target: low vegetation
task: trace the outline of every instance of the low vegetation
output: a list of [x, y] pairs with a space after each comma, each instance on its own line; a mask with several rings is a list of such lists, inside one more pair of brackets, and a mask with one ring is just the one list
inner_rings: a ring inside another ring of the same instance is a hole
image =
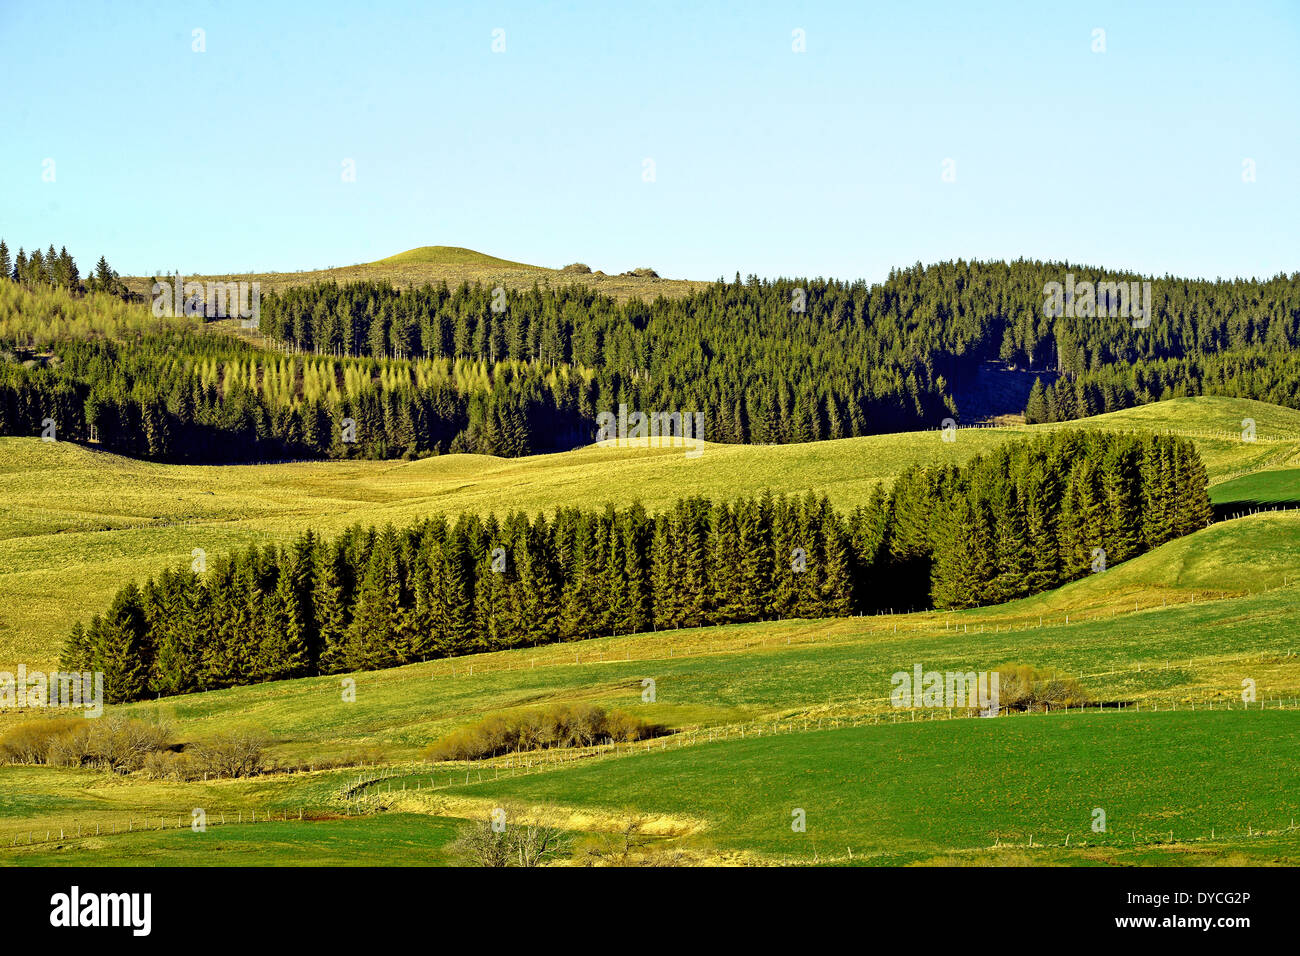
[[1073, 679], [1047, 669], [1011, 664], [996, 668], [999, 678], [999, 707], [1005, 711], [1040, 711], [1085, 706], [1094, 702], [1091, 696]]
[[633, 742], [660, 736], [669, 731], [665, 726], [648, 722], [622, 711], [605, 709], [595, 704], [560, 705], [506, 716], [493, 715], [475, 724], [450, 733], [429, 746], [424, 752], [425, 760], [434, 761], [481, 759], [508, 753], [557, 748], [588, 747], [600, 744]]
[[559, 856], [569, 845], [564, 833], [558, 829], [541, 823], [510, 823], [507, 811], [499, 810], [497, 820], [471, 822], [462, 827], [460, 835], [451, 847], [470, 865], [492, 868], [540, 866]]
[[61, 767], [90, 767], [124, 774], [142, 769], [148, 760], [171, 747], [171, 732], [166, 726], [117, 714], [109, 714], [97, 719], [54, 717], [24, 722], [11, 727], [0, 739], [0, 757], [13, 764], [42, 764]]

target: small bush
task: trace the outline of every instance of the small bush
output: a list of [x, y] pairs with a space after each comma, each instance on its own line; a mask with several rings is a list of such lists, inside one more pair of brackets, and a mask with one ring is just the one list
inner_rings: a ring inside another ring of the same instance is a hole
[[1093, 702], [1087, 692], [1073, 679], [1027, 665], [1005, 665], [996, 669], [999, 676], [999, 706], [1006, 710], [1043, 710], [1080, 706]]
[[226, 731], [192, 746], [194, 764], [203, 772], [217, 777], [239, 778], [257, 775], [263, 770], [264, 752], [267, 741], [265, 734], [251, 727]]
[[450, 733], [426, 748], [423, 756], [430, 761], [479, 759], [514, 752], [561, 747], [580, 747], [613, 742], [630, 742], [660, 736], [669, 731], [665, 726], [645, 722], [634, 716], [620, 711], [608, 711], [594, 704], [562, 705], [508, 716], [492, 715], [475, 724]]
[[453, 845], [453, 849], [470, 861], [472, 865], [495, 868], [514, 866], [536, 868], [568, 847], [563, 832], [554, 827], [541, 824], [510, 824], [508, 815], [506, 824], [498, 833], [489, 822], [479, 821], [467, 825]]
[[19, 723], [13, 726], [0, 738], [0, 758], [10, 764], [45, 764], [50, 762], [50, 751], [63, 738], [89, 722], [84, 718], [60, 717], [51, 717]]
[[152, 779], [161, 780], [194, 781], [202, 778], [202, 769], [191, 755], [183, 752], [169, 751], [160, 751], [149, 754], [145, 759], [142, 768], [143, 773]]
[[0, 755], [9, 763], [35, 763], [56, 766], [91, 766], [122, 773], [140, 770], [149, 754], [170, 748], [170, 731], [163, 725], [115, 714], [94, 719], [57, 717], [27, 722], [15, 726], [0, 739]]

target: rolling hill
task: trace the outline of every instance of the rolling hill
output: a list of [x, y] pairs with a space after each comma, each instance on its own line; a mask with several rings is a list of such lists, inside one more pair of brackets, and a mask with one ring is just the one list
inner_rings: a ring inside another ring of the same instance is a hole
[[[705, 286], [707, 282], [628, 275], [608, 275], [599, 270], [588, 273], [574, 272], [517, 262], [454, 246], [423, 246], [368, 263], [296, 272], [229, 273], [217, 275], [185, 275], [187, 280], [232, 282], [236, 281], [259, 282], [263, 293], [318, 282], [384, 281], [401, 288], [443, 282], [451, 286], [480, 283], [490, 287], [498, 285], [514, 290], [527, 290], [535, 285], [550, 286], [581, 284], [621, 301], [637, 298], [678, 297]], [[154, 280], [149, 275], [123, 278], [131, 292], [148, 296]]]
[[[0, 800], [0, 861], [49, 864], [192, 863], [217, 857], [237, 865], [302, 860], [307, 849], [344, 864], [381, 863], [393, 852], [427, 863], [449, 863], [457, 822], [505, 805], [514, 819], [547, 819], [586, 841], [638, 822], [650, 843], [679, 862], [800, 863], [1262, 863], [1300, 860], [1292, 800], [1300, 775], [1294, 756], [1300, 671], [1292, 637], [1297, 621], [1295, 574], [1300, 573], [1300, 514], [1269, 514], [1214, 526], [1089, 579], [1025, 601], [962, 612], [752, 624], [625, 636], [447, 660], [355, 675], [356, 701], [341, 700], [339, 675], [238, 688], [130, 706], [127, 712], [168, 721], [179, 740], [193, 742], [230, 727], [257, 726], [272, 735], [275, 760], [306, 772], [191, 783], [42, 767], [3, 767], [6, 797]], [[596, 702], [651, 716], [681, 731], [650, 746], [433, 765], [416, 762], [420, 748], [439, 735], [493, 713], [557, 702]], [[928, 669], [995, 669], [1012, 662], [1066, 673], [1106, 706], [1065, 714], [962, 720], [946, 712], [902, 713], [889, 707], [890, 674], [918, 662]], [[1200, 586], [1246, 583], [1220, 574], [1270, 565], [1274, 577], [1253, 576], [1254, 592], [1213, 599]], [[188, 829], [190, 809], [204, 807], [213, 826], [199, 841]], [[1257, 681], [1259, 702], [1246, 708], [1239, 697], [1243, 675]], [[806, 835], [788, 826], [796, 807], [809, 816]], [[1095, 806], [1109, 814], [1107, 832], [1090, 830]], [[654, 703], [640, 697], [647, 676], [657, 683]], [[1099, 589], [1114, 595], [1111, 606], [1097, 606]]]
[[[950, 443], [933, 431], [776, 446], [706, 445], [698, 457], [687, 457], [682, 448], [612, 448], [591, 446], [570, 452], [516, 459], [454, 454], [411, 462], [383, 461], [312, 462], [238, 466], [181, 466], [138, 461], [66, 443], [44, 443], [37, 439], [0, 438], [0, 469], [6, 488], [0, 507], [0, 669], [21, 662], [50, 665], [72, 623], [101, 611], [122, 582], [155, 574], [161, 566], [188, 563], [195, 547], [212, 554], [291, 538], [308, 526], [333, 534], [353, 524], [406, 524], [431, 513], [545, 511], [562, 502], [594, 507], [639, 501], [652, 511], [693, 493], [728, 498], [766, 489], [781, 493], [825, 492], [839, 508], [851, 508], [907, 466], [962, 462], [984, 450], [1044, 428], [1170, 429], [1194, 437], [1212, 481], [1300, 460], [1300, 412], [1249, 400], [1205, 397], [1173, 400], [1075, 422], [1047, 426], [961, 429]], [[1245, 416], [1257, 420], [1257, 440], [1244, 443], [1237, 434]]]

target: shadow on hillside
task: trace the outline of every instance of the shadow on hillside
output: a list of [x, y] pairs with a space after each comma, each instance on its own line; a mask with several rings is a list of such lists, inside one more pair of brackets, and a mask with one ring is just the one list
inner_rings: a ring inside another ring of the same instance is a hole
[[1276, 500], [1264, 502], [1252, 500], [1236, 500], [1228, 502], [1217, 503], [1213, 504], [1214, 521], [1222, 521], [1231, 518], [1240, 517], [1257, 512], [1287, 511], [1300, 509], [1300, 495], [1294, 499], [1282, 500]]

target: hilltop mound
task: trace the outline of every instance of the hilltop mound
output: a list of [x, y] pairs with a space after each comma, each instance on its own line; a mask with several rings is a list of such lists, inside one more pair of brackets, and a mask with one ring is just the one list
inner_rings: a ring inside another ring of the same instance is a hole
[[[584, 285], [621, 301], [684, 296], [694, 289], [709, 285], [704, 282], [664, 279], [643, 270], [617, 275], [607, 275], [601, 271], [582, 273], [530, 264], [497, 257], [464, 247], [431, 245], [413, 248], [375, 261], [339, 267], [293, 272], [254, 272], [185, 276], [196, 281], [239, 281], [258, 282], [263, 293], [320, 282], [381, 281], [401, 288], [445, 282], [451, 287], [462, 283], [496, 285], [515, 290], [527, 290], [536, 285]], [[148, 275], [123, 279], [132, 292], [148, 297], [154, 279]]]
[[555, 271], [542, 267], [495, 257], [462, 247], [448, 246], [421, 246], [376, 261], [368, 265], [399, 264], [422, 264], [452, 266], [456, 265], [469, 266], [535, 270], [539, 272]]

